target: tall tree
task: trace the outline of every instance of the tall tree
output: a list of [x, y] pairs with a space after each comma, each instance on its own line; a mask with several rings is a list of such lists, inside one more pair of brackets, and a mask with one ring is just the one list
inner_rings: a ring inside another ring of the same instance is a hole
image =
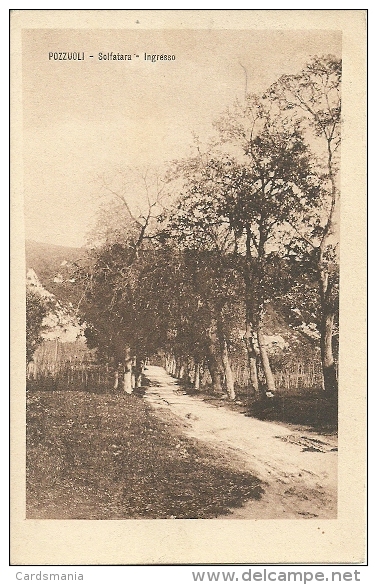
[[246, 339], [249, 358], [250, 376], [255, 393], [259, 394], [256, 361], [258, 355], [264, 371], [267, 392], [273, 393], [275, 389], [274, 378], [270, 365], [263, 332], [265, 305], [274, 295], [270, 266], [287, 233], [285, 226], [287, 217], [291, 212], [300, 213], [308, 206], [316, 205], [319, 188], [318, 182], [313, 175], [309, 150], [305, 144], [299, 123], [281, 117], [280, 111], [270, 99], [263, 99], [249, 95], [244, 106], [237, 103], [233, 110], [229, 109], [217, 123], [222, 151], [197, 157], [195, 172], [193, 161], [189, 166], [191, 172], [186, 174], [186, 204], [191, 222], [201, 223], [202, 231], [207, 239], [211, 239], [214, 228], [227, 234], [229, 250], [238, 258], [237, 265], [242, 268], [245, 287], [246, 321]]
[[311, 256], [316, 271], [321, 305], [320, 329], [321, 337], [321, 353], [325, 392], [336, 399], [338, 387], [334, 360], [333, 343], [334, 324], [338, 305], [338, 232], [337, 219], [339, 196], [339, 180], [341, 129], [341, 83], [342, 67], [341, 60], [331, 55], [313, 58], [298, 75], [284, 75], [269, 89], [268, 96], [277, 102], [282, 110], [299, 120], [302, 127], [306, 128], [308, 138], [317, 152], [316, 172], [321, 181], [321, 206], [316, 209], [311, 209], [298, 216], [289, 216], [290, 223], [301, 241], [307, 255]]
[[100, 207], [98, 221], [91, 237], [92, 249], [91, 257], [87, 265], [77, 269], [76, 277], [79, 284], [84, 285], [84, 292], [81, 302], [80, 312], [88, 326], [87, 335], [92, 347], [96, 346], [114, 361], [116, 378], [114, 386], [118, 386], [118, 364], [123, 366], [124, 391], [131, 394], [133, 382], [132, 370], [136, 354], [136, 371], [140, 370], [140, 352], [146, 353], [142, 345], [140, 331], [142, 327], [139, 313], [136, 308], [138, 295], [138, 279], [143, 267], [143, 251], [151, 245], [157, 223], [157, 218], [162, 209], [163, 185], [159, 178], [158, 174], [147, 169], [127, 169], [123, 172], [110, 178], [105, 176], [100, 178], [100, 184], [105, 193], [104, 204]]
[[[233, 342], [234, 330], [239, 325], [240, 315], [243, 309], [243, 286], [240, 280], [234, 256], [229, 253], [234, 247], [232, 234], [222, 224], [223, 220], [212, 196], [206, 197], [205, 186], [196, 184], [191, 177], [185, 185], [186, 190], [170, 215], [170, 221], [168, 227], [169, 235], [182, 250], [184, 254], [187, 274], [198, 303], [198, 314], [195, 320], [195, 328], [200, 316], [205, 344], [205, 355], [215, 391], [220, 391], [220, 372], [222, 372], [226, 391], [230, 399], [235, 399], [234, 381], [230, 355]], [[186, 161], [185, 169], [186, 173], [191, 167], [193, 161]]]

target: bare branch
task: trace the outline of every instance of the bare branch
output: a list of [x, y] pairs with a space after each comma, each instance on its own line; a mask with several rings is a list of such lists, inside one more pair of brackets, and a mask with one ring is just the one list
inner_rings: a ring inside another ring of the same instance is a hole
[[239, 63], [239, 64], [243, 70], [245, 75], [245, 92], [244, 90], [245, 100], [246, 100], [248, 93], [248, 75], [247, 70], [242, 63]]
[[317, 249], [317, 246], [303, 234], [299, 231], [295, 225], [288, 220], [286, 220], [286, 223], [298, 234], [301, 239], [305, 241], [308, 245], [314, 249]]

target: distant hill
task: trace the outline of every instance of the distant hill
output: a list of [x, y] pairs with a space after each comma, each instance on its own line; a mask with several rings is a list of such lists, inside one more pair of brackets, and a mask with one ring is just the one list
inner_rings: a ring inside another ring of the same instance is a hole
[[63, 342], [73, 342], [79, 339], [83, 339], [83, 329], [80, 325], [74, 310], [72, 306], [63, 303], [52, 294], [51, 292], [44, 288], [33, 268], [29, 268], [26, 275], [26, 282], [27, 290], [42, 298], [48, 307], [48, 313], [43, 320], [42, 326], [41, 337], [45, 340], [52, 340], [57, 339]]
[[59, 300], [67, 304], [71, 302], [74, 306], [77, 303], [80, 293], [72, 280], [72, 263], [79, 261], [85, 254], [85, 248], [76, 248], [49, 244], [38, 242], [31, 240], [27, 240], [25, 245], [26, 257], [26, 272], [30, 269], [34, 270], [41, 284]]
[[43, 284], [42, 277], [43, 274], [50, 275], [52, 269], [58, 270], [63, 261], [75, 261], [81, 257], [85, 249], [43, 243], [32, 240], [26, 240], [26, 269], [33, 268], [38, 275]]

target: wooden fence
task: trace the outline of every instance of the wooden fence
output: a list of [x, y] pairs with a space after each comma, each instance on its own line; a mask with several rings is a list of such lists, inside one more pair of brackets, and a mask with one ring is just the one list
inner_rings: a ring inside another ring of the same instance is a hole
[[[276, 388], [280, 390], [283, 389], [288, 390], [302, 388], [321, 388], [323, 384], [323, 379], [321, 366], [320, 362], [307, 364], [297, 363], [289, 368], [279, 371], [275, 371], [274, 374]], [[249, 372], [246, 365], [237, 365], [234, 371], [235, 380], [238, 386], [243, 387], [247, 387], [249, 384]]]
[[[87, 348], [84, 342], [64, 343], [55, 340], [43, 342], [36, 352], [33, 361], [29, 365], [27, 371], [27, 388], [32, 388], [49, 390], [80, 389], [94, 391], [111, 391], [114, 384], [114, 370], [107, 364], [97, 364], [95, 357], [95, 353]], [[301, 389], [318, 389], [322, 387], [323, 381], [320, 361], [314, 363], [304, 364], [298, 362], [285, 370], [274, 372], [276, 387], [280, 392], [287, 393]], [[249, 375], [247, 364], [241, 360], [233, 365], [233, 370], [235, 382], [241, 392], [249, 386]], [[201, 385], [210, 384], [211, 380], [207, 369], [201, 369]], [[163, 366], [163, 359], [158, 363]]]
[[27, 389], [55, 390], [73, 389], [82, 390], [89, 390], [94, 392], [112, 388], [114, 381], [114, 375], [109, 365], [96, 363], [94, 352], [89, 350], [84, 342], [62, 343], [57, 340], [43, 342], [35, 353], [33, 361], [27, 365]]

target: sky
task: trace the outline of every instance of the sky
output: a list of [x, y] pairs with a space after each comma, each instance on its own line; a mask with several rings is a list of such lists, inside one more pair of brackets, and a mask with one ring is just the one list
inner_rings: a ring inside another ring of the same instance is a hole
[[[247, 72], [248, 91], [257, 93], [267, 89], [280, 75], [298, 72], [313, 55], [330, 54], [341, 56], [341, 33], [336, 31], [201, 30], [127, 30], [23, 29], [22, 50], [24, 207], [26, 238], [48, 243], [70, 246], [84, 246], [89, 229], [95, 219], [103, 188], [100, 177], [116, 175], [119, 169], [131, 167], [162, 167], [171, 160], [188, 156], [191, 152], [193, 132], [204, 142], [213, 132], [212, 123], [237, 98], [242, 100], [245, 92], [245, 68]], [[74, 52], [86, 55], [82, 61], [49, 60], [49, 52]], [[132, 61], [98, 60], [98, 54], [111, 52], [132, 55]], [[144, 53], [175, 55], [175, 60], [154, 63], [144, 60]]]

